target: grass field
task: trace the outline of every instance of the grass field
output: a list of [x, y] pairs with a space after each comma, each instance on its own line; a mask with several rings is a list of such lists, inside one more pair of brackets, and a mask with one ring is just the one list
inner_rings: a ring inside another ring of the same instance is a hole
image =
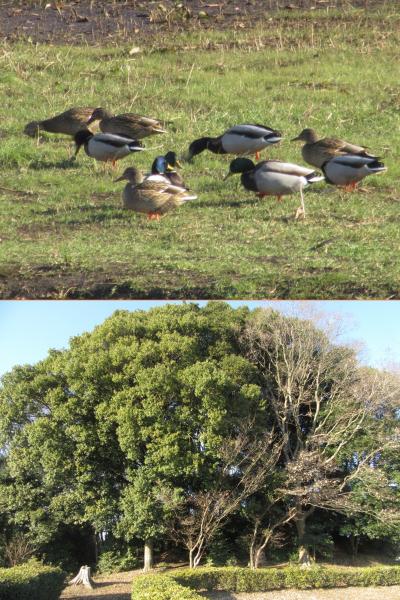
[[[393, 2], [376, 11], [279, 12], [251, 29], [161, 34], [147, 43], [141, 39], [139, 51], [129, 52], [136, 43], [105, 46], [58, 46], [19, 42], [0, 45], [0, 97], [2, 117], [0, 124], [0, 294], [2, 298], [335, 298], [400, 298], [400, 266], [397, 257], [400, 249], [399, 138], [400, 103], [398, 49], [400, 41], [400, 17]], [[267, 198], [260, 200], [241, 188], [238, 176], [223, 183], [230, 159], [205, 152], [182, 170], [186, 181], [200, 197], [156, 223], [121, 209], [122, 184], [112, 182], [132, 161], [146, 171], [154, 156], [172, 148], [183, 154], [191, 140], [204, 135], [218, 135], [232, 123], [261, 122], [281, 130], [286, 138], [269, 152], [269, 156], [302, 163], [299, 145], [289, 140], [309, 125], [323, 135], [334, 135], [365, 144], [384, 159], [388, 173], [364, 180], [363, 190], [348, 194], [322, 184], [306, 189], [307, 220], [295, 222], [294, 215], [300, 198], [287, 196], [282, 203]], [[39, 143], [21, 133], [26, 122], [79, 106], [103, 106], [117, 113], [131, 111], [174, 121], [167, 135], [145, 139], [148, 151], [120, 161], [115, 173], [105, 171], [82, 152], [74, 163], [68, 160], [74, 148], [71, 141], [46, 134]]]

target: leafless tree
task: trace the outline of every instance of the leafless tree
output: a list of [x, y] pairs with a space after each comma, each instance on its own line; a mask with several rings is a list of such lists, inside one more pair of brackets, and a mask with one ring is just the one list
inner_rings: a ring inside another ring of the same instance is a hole
[[272, 431], [255, 440], [251, 439], [252, 426], [247, 426], [234, 438], [225, 440], [219, 451], [219, 464], [206, 491], [188, 491], [183, 500], [174, 512], [174, 521], [171, 527], [170, 534], [174, 540], [184, 545], [188, 550], [190, 567], [194, 568], [198, 566], [207, 547], [215, 534], [231, 514], [237, 510], [246, 499], [262, 487], [275, 467], [278, 458], [281, 452], [281, 448]]
[[23, 534], [19, 533], [6, 543], [4, 550], [4, 554], [8, 565], [12, 567], [23, 563], [27, 561], [36, 552], [36, 548], [32, 542], [26, 538]]
[[[317, 507], [338, 511], [357, 511], [357, 506], [352, 500], [351, 483], [371, 472], [373, 461], [386, 448], [398, 445], [400, 437], [385, 427], [385, 413], [393, 413], [400, 396], [398, 379], [387, 373], [359, 366], [354, 351], [349, 348], [334, 345], [326, 335], [309, 321], [285, 317], [274, 311], [262, 310], [256, 312], [243, 335], [242, 342], [248, 357], [257, 366], [262, 378], [263, 393], [270, 413], [271, 425], [280, 436], [282, 451], [278, 465], [285, 474], [283, 486], [277, 491], [286, 497], [287, 517], [295, 521], [301, 555], [308, 561], [308, 554], [304, 546], [307, 519]], [[367, 445], [355, 462], [354, 441], [373, 425], [375, 434], [368, 439]], [[342, 465], [345, 458], [354, 463], [345, 471]]]
[[257, 569], [260, 565], [261, 558], [267, 547], [267, 546], [280, 547], [284, 545], [285, 537], [282, 528], [292, 520], [296, 516], [296, 511], [293, 506], [287, 511], [276, 513], [274, 510], [275, 506], [281, 498], [279, 494], [274, 501], [265, 503], [262, 509], [249, 514], [248, 517], [252, 524], [252, 530], [249, 547], [249, 564], [251, 569]]

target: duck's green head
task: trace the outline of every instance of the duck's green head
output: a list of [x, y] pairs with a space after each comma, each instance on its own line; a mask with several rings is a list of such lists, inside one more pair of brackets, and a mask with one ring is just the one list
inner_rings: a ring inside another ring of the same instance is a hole
[[234, 174], [244, 173], [252, 170], [256, 167], [252, 160], [242, 157], [240, 157], [235, 159], [230, 163], [229, 172], [224, 179], [224, 180]]
[[181, 167], [181, 165], [179, 161], [175, 152], [174, 151], [170, 151], [165, 154], [165, 158], [167, 165], [167, 169], [168, 171], [172, 171], [177, 167]]
[[163, 156], [159, 156], [154, 159], [151, 170], [152, 175], [153, 174], [160, 174], [164, 175], [166, 173], [167, 169], [167, 162], [165, 157]]
[[24, 131], [25, 134], [31, 137], [35, 137], [39, 134], [40, 125], [39, 121], [32, 121], [25, 126]]
[[89, 130], [88, 129], [84, 129], [77, 132], [74, 137], [75, 145], [76, 147], [75, 156], [77, 155], [82, 145], [89, 141], [90, 138], [93, 137], [93, 133]]

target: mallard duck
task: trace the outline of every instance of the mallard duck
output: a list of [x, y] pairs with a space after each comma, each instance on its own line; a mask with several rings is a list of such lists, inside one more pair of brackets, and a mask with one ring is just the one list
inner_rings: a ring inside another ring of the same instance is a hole
[[87, 121], [87, 125], [95, 121], [99, 120], [99, 124], [100, 130], [104, 133], [108, 133], [127, 136], [133, 139], [141, 139], [156, 134], [166, 133], [162, 126], [161, 122], [155, 119], [150, 118], [131, 113], [127, 113], [114, 116], [114, 115], [102, 108], [96, 108], [93, 113]]
[[306, 128], [296, 137], [290, 141], [305, 141], [301, 151], [303, 159], [309, 164], [317, 168], [321, 168], [324, 163], [335, 156], [345, 154], [350, 154], [377, 159], [379, 158], [366, 152], [366, 147], [355, 145], [334, 137], [318, 139], [316, 132], [312, 129]]
[[327, 182], [337, 186], [342, 186], [349, 191], [354, 190], [358, 182], [369, 175], [381, 173], [387, 169], [384, 164], [373, 157], [363, 156], [351, 154], [346, 154], [332, 158], [325, 163], [322, 167]]
[[259, 158], [259, 152], [272, 144], [278, 143], [282, 138], [281, 133], [265, 126], [256, 124], [243, 124], [232, 127], [218, 137], [205, 137], [195, 140], [190, 144], [187, 155], [188, 161], [206, 149], [217, 154], [233, 154], [238, 155], [255, 154], [257, 159]]
[[237, 158], [231, 162], [229, 172], [225, 179], [233, 174], [241, 173], [241, 183], [247, 190], [256, 192], [259, 197], [274, 195], [280, 200], [282, 196], [300, 192], [301, 200], [301, 206], [297, 209], [296, 218], [300, 216], [305, 217], [305, 209], [303, 193], [302, 189], [311, 183], [324, 180], [324, 177], [318, 175], [314, 170], [294, 164], [284, 162], [277, 160], [268, 160], [255, 164], [250, 159], [244, 158]]
[[196, 195], [190, 194], [185, 190], [162, 181], [152, 181], [149, 179], [142, 180], [141, 174], [134, 166], [126, 169], [122, 175], [114, 181], [129, 180], [123, 191], [123, 204], [124, 208], [133, 210], [137, 212], [146, 214], [149, 220], [155, 219], [160, 221], [160, 217], [176, 207], [189, 201], [197, 199]]
[[110, 161], [115, 167], [115, 162], [131, 153], [144, 150], [140, 142], [129, 138], [111, 134], [94, 134], [88, 130], [81, 130], [76, 133], [74, 137], [76, 147], [75, 156], [77, 155], [82, 145], [83, 145], [87, 155], [100, 161]]
[[160, 176], [160, 180], [164, 179], [165, 181], [169, 181], [172, 185], [186, 189], [184, 181], [180, 174], [174, 169], [181, 166], [174, 151], [169, 151], [163, 156], [157, 156], [154, 160], [152, 165], [150, 178], [154, 180], [156, 176]]
[[34, 137], [38, 135], [39, 131], [44, 131], [52, 133], [56, 133], [74, 136], [78, 131], [86, 128], [87, 119], [93, 114], [93, 108], [84, 107], [86, 108], [72, 108], [62, 113], [51, 118], [40, 121], [33, 121], [27, 124], [24, 129], [24, 133], [29, 136]]

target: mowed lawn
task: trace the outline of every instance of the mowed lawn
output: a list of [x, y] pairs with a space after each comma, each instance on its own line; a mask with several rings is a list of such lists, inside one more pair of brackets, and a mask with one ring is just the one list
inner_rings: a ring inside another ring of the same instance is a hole
[[[389, 1], [380, 11], [287, 11], [275, 13], [253, 29], [166, 34], [137, 43], [98, 47], [41, 45], [27, 42], [0, 45], [0, 296], [4, 298], [357, 298], [400, 298], [400, 195], [399, 191], [400, 101], [398, 49], [400, 42], [400, 17]], [[306, 189], [306, 220], [293, 219], [301, 198], [295, 195], [278, 202], [275, 198], [260, 199], [242, 189], [238, 175], [223, 182], [231, 158], [205, 152], [182, 169], [188, 185], [199, 197], [156, 223], [121, 208], [122, 183], [112, 183], [130, 163], [148, 171], [154, 156], [172, 148], [182, 155], [192, 140], [203, 135], [218, 135], [233, 123], [259, 122], [281, 130], [285, 140], [270, 150], [268, 156], [303, 164], [299, 144], [289, 142], [305, 127], [313, 127], [322, 135], [333, 135], [366, 145], [383, 159], [389, 171], [363, 180], [362, 190], [348, 194], [321, 183]], [[22, 134], [26, 122], [51, 116], [73, 106], [101, 106], [117, 113], [131, 111], [172, 121], [167, 134], [145, 139], [146, 151], [120, 161], [114, 173], [80, 152], [75, 163], [69, 160], [74, 148], [70, 139], [45, 134], [38, 142]]]

